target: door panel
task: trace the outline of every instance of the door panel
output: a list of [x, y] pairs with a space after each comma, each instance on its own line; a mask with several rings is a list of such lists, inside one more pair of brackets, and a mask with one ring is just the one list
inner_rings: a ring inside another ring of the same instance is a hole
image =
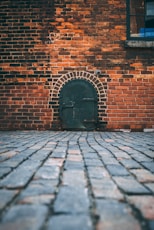
[[93, 130], [96, 128], [97, 122], [97, 93], [93, 86], [87, 81], [79, 79], [77, 79], [69, 82], [65, 84], [60, 93], [60, 116], [62, 123], [62, 128], [68, 130]]

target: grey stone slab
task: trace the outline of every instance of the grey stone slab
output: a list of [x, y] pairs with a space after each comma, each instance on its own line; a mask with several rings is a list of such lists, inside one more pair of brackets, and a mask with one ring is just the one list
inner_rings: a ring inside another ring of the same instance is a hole
[[126, 177], [114, 177], [114, 179], [117, 184], [120, 188], [121, 189], [127, 194], [148, 194], [151, 192], [136, 180], [132, 177], [128, 177], [130, 176]]
[[139, 163], [132, 159], [121, 159], [120, 161], [126, 168], [131, 169], [141, 168], [142, 167]]
[[78, 170], [75, 169], [71, 170], [67, 170], [63, 172], [62, 184], [65, 185], [75, 187], [86, 187], [87, 182], [85, 176], [85, 174], [83, 170]]
[[23, 162], [23, 158], [21, 157], [19, 157], [15, 159], [10, 159], [6, 161], [1, 163], [1, 167], [6, 167], [15, 168], [20, 164]]
[[60, 172], [60, 168], [57, 166], [51, 165], [53, 166], [42, 166], [36, 173], [34, 177], [34, 179], [57, 179], [59, 176]]
[[92, 222], [89, 216], [83, 215], [57, 215], [59, 216], [54, 216], [50, 218], [48, 225], [47, 230], [80, 230], [93, 230]]
[[111, 179], [112, 178], [108, 178], [98, 179], [90, 178], [91, 185], [92, 187], [92, 191], [94, 195], [95, 198], [108, 198], [112, 199], [123, 200], [124, 197], [120, 190], [119, 190], [117, 186]]
[[117, 150], [116, 151], [112, 151], [112, 154], [117, 158], [119, 158], [130, 159], [130, 155], [123, 151]]
[[85, 162], [86, 166], [103, 166], [103, 162], [101, 160], [97, 159], [93, 159], [85, 158]]
[[143, 183], [154, 182], [154, 174], [146, 169], [131, 169], [130, 172], [136, 177], [139, 182]]
[[100, 179], [106, 177], [104, 178], [108, 177], [106, 178], [110, 177], [110, 176], [107, 170], [104, 166], [88, 166], [87, 169], [89, 177], [92, 178]]
[[22, 164], [16, 169], [15, 169], [3, 179], [0, 182], [0, 187], [15, 188], [24, 187], [31, 178], [38, 167], [39, 167], [40, 163], [41, 162], [35, 161], [27, 160], [29, 161], [26, 161]]
[[37, 160], [42, 161], [46, 159], [51, 153], [51, 150], [46, 150], [42, 149], [40, 150], [36, 152], [35, 151], [35, 155], [34, 153], [30, 159], [33, 160]]
[[134, 206], [135, 206], [137, 210], [138, 209], [144, 218], [150, 220], [154, 220], [154, 198], [151, 194], [151, 196], [147, 195], [136, 195], [134, 196], [128, 196], [126, 197], [128, 202]]
[[134, 218], [128, 205], [115, 200], [104, 200], [98, 199], [100, 200], [96, 200], [96, 208], [97, 212], [100, 217], [99, 221], [98, 221], [96, 229], [99, 230], [118, 230], [122, 229], [129, 230], [141, 230], [141, 228], [138, 221]]
[[78, 170], [76, 169], [83, 170], [84, 169], [84, 165], [83, 162], [77, 162], [73, 161], [75, 162], [67, 160], [64, 165], [64, 169], [67, 170], [73, 170], [71, 169]]
[[154, 183], [145, 183], [145, 186], [148, 188], [154, 193]]
[[141, 164], [149, 170], [154, 173], [154, 162], [142, 162]]
[[83, 153], [84, 158], [89, 159], [98, 159], [98, 157], [97, 153], [93, 152], [95, 153], [92, 152], [88, 152], [90, 153]]
[[129, 172], [123, 167], [124, 166], [111, 164], [106, 166], [109, 172], [112, 176], [125, 176], [129, 175]]
[[115, 164], [119, 165], [119, 161], [114, 158], [115, 157], [106, 156], [104, 157], [102, 157], [102, 159], [105, 165], [114, 164], [115, 166]]
[[136, 161], [141, 162], [150, 162], [153, 160], [149, 157], [148, 157], [145, 155], [141, 153], [136, 153], [138, 154], [133, 154], [132, 156]]
[[1, 163], [1, 166], [9, 167], [14, 168], [16, 167], [31, 156], [35, 151], [33, 150], [27, 150], [22, 152], [21, 152], [18, 154], [14, 156], [10, 159], [6, 160], [6, 161]]
[[154, 158], [154, 152], [151, 148], [151, 150], [147, 148], [147, 146], [144, 148], [140, 149], [145, 155], [151, 158]]
[[41, 204], [46, 205], [50, 205], [51, 203], [55, 198], [54, 194], [42, 194], [40, 195], [36, 195], [26, 196], [21, 199], [20, 198], [17, 202], [17, 204], [39, 204], [37, 205]]
[[16, 155], [20, 153], [16, 150], [11, 150], [0, 154], [0, 162], [2, 162], [6, 160], [11, 158]]
[[44, 163], [44, 166], [55, 166], [62, 167], [63, 166], [63, 162], [66, 160], [62, 158], [53, 158], [49, 157]]
[[106, 151], [108, 150], [102, 148], [99, 152], [98, 151], [99, 156], [103, 157], [107, 156], [105, 157], [113, 157], [113, 155], [110, 151]]
[[88, 213], [89, 211], [89, 205], [90, 205], [88, 197], [88, 192], [86, 188], [66, 186], [62, 186], [64, 187], [61, 187], [57, 196], [56, 200], [54, 204], [54, 212], [56, 213], [75, 214]]
[[60, 151], [53, 151], [52, 156], [52, 157], [57, 158], [65, 158], [66, 156], [66, 152]]
[[54, 194], [57, 187], [58, 181], [54, 180], [47, 180], [43, 179], [45, 180], [35, 180], [30, 183], [27, 188], [22, 191], [18, 200], [21, 200], [26, 197], [36, 196], [41, 195]]
[[78, 162], [82, 162], [83, 160], [83, 158], [81, 154], [71, 154], [73, 153], [67, 155], [67, 159], [68, 161], [72, 161], [73, 163], [73, 161]]
[[11, 168], [9, 167], [1, 167], [0, 170], [0, 178], [4, 177], [6, 175], [10, 172], [11, 172]]
[[8, 190], [4, 189], [0, 190], [0, 210], [1, 210], [5, 207], [6, 207], [7, 204], [14, 198], [17, 193], [17, 191]]
[[47, 207], [42, 205], [16, 205], [12, 207], [11, 207], [2, 220], [2, 222], [0, 228], [2, 230], [14, 230], [18, 229], [27, 230], [40, 230], [44, 222], [48, 212]]

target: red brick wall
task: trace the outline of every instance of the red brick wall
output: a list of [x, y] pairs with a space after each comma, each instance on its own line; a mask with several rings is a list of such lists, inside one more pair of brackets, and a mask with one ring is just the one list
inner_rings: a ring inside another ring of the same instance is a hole
[[[58, 79], [64, 79], [60, 84], [65, 84], [65, 75], [72, 72], [88, 73], [93, 74], [95, 81], [98, 81], [96, 88], [105, 88], [106, 92], [106, 98], [99, 99], [99, 108], [100, 106], [99, 119], [108, 125], [105, 127], [109, 129], [130, 128], [134, 130], [153, 127], [154, 123], [153, 87], [154, 71], [154, 53], [152, 49], [144, 48], [125, 48], [126, 32], [126, 0], [74, 0], [70, 1], [66, 0], [46, 0], [42, 1], [28, 0], [0, 0], [0, 6], [0, 74], [0, 129], [47, 129], [60, 128], [59, 124], [58, 105], [58, 93], [54, 98], [55, 87], [59, 87], [57, 93], [63, 85], [57, 85]], [[95, 76], [95, 70], [101, 70], [101, 76]], [[101, 92], [99, 97], [102, 97]]]
[[154, 107], [153, 103], [154, 95], [154, 81], [151, 79], [146, 79], [142, 78], [136, 79], [118, 79], [113, 81], [109, 83], [109, 87], [107, 101], [108, 106], [107, 113], [108, 114], [107, 119], [109, 129], [120, 129], [124, 128], [134, 130], [142, 130], [145, 128], [151, 128], [154, 123]]
[[22, 83], [17, 85], [13, 84], [11, 85], [0, 85], [1, 105], [1, 111], [0, 115], [1, 125], [1, 129], [5, 130], [10, 129], [39, 129], [37, 130], [46, 129], [50, 129], [51, 127], [52, 114], [50, 109], [48, 108], [48, 104], [49, 90], [44, 88], [43, 84], [39, 82], [33, 83], [27, 82], [29, 83]]

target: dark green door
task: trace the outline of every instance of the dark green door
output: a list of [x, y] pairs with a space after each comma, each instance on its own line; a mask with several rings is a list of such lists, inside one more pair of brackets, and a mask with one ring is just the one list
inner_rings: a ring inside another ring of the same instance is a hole
[[65, 84], [60, 93], [60, 116], [62, 123], [62, 128], [68, 130], [94, 130], [96, 129], [97, 121], [97, 93], [94, 87], [87, 81], [79, 79], [77, 79], [69, 82]]

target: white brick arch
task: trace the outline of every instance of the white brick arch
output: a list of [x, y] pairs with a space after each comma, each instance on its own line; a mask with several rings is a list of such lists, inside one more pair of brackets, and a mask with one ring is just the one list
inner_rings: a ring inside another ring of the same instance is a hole
[[99, 120], [103, 120], [104, 115], [106, 111], [106, 93], [107, 83], [105, 82], [101, 82], [101, 80], [94, 74], [84, 71], [75, 71], [73, 72], [69, 72], [65, 74], [61, 75], [61, 76], [57, 81], [55, 84], [51, 93], [51, 96], [49, 104], [53, 110], [53, 124], [54, 122], [54, 121], [58, 123], [59, 117], [58, 118], [59, 106], [59, 98], [60, 92], [64, 85], [68, 82], [72, 80], [78, 79], [85, 80], [91, 83], [95, 89], [97, 93], [98, 99], [98, 114]]

